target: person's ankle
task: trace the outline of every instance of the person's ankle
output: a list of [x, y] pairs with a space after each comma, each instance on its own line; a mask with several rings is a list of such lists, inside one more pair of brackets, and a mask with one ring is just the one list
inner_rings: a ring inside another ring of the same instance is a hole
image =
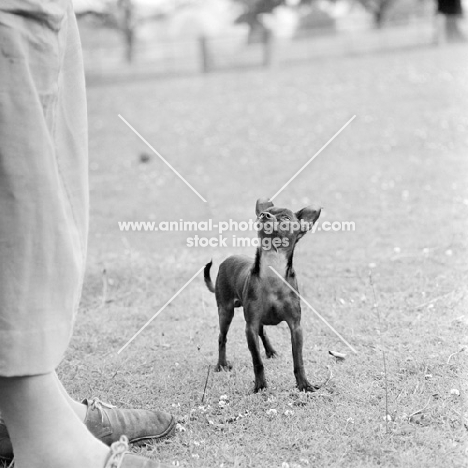
[[104, 468], [110, 453], [110, 449], [106, 446], [97, 440], [85, 443], [76, 440], [71, 440], [66, 443], [58, 443], [51, 447], [44, 447], [34, 452], [32, 457], [27, 455], [22, 458], [21, 451], [19, 456], [15, 457], [15, 468], [61, 468], [65, 467], [70, 468]]

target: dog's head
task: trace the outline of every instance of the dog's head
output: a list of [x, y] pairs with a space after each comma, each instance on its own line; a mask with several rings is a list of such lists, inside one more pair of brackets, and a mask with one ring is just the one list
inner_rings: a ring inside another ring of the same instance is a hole
[[267, 250], [292, 249], [299, 239], [301, 239], [312, 227], [319, 217], [321, 212], [321, 208], [316, 209], [310, 206], [305, 207], [295, 213], [288, 209], [276, 207], [269, 199], [258, 199], [256, 205], [256, 211], [258, 227], [258, 234], [263, 250]]

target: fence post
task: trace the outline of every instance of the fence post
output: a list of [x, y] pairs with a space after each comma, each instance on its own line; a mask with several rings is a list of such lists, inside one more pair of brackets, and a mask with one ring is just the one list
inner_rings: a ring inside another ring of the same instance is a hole
[[199, 43], [201, 59], [201, 68], [203, 73], [209, 73], [211, 70], [211, 63], [209, 50], [207, 38], [203, 35], [199, 37]]
[[263, 33], [263, 67], [268, 68], [273, 64], [273, 35], [272, 31], [268, 28], [264, 28]]

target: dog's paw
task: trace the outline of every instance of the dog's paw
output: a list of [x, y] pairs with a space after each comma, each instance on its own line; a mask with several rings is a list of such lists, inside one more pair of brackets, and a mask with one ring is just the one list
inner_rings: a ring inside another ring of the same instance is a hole
[[270, 350], [272, 351], [266, 351], [266, 357], [269, 359], [273, 358], [277, 358], [278, 357], [278, 353], [274, 350]]
[[311, 393], [319, 390], [322, 387], [319, 385], [313, 385], [308, 382], [306, 382], [303, 384], [298, 385], [299, 392], [300, 391], [309, 392]]
[[255, 385], [254, 389], [254, 393], [258, 393], [259, 392], [267, 389], [267, 385], [266, 382], [256, 382]]
[[215, 368], [215, 372], [219, 372], [223, 371], [227, 372], [231, 371], [233, 367], [231, 363], [227, 362], [227, 363], [223, 365], [218, 363]]

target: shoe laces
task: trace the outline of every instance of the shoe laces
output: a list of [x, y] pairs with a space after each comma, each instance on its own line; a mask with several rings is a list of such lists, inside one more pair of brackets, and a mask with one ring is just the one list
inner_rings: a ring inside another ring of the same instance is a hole
[[95, 410], [93, 409], [99, 410], [101, 417], [101, 422], [104, 423], [103, 408], [106, 408], [111, 409], [116, 408], [116, 406], [109, 403], [104, 402], [98, 398], [97, 397], [88, 400], [88, 406], [91, 410]]
[[119, 440], [113, 443], [110, 448], [111, 452], [109, 457], [104, 468], [119, 468], [123, 461], [125, 454], [129, 452], [128, 447], [129, 449], [129, 442], [126, 436], [122, 435]]
[[98, 398], [93, 398], [89, 400], [88, 399], [88, 403], [92, 410], [93, 409], [98, 409], [102, 410], [103, 407], [111, 409], [114, 408], [116, 408], [116, 406], [109, 403], [104, 402]]

